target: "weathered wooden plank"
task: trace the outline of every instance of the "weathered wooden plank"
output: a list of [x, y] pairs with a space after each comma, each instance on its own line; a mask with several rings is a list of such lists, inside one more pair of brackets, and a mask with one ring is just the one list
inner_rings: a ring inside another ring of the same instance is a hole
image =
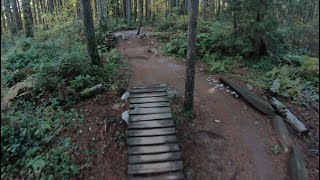
[[179, 151], [179, 145], [176, 143], [172, 143], [168, 144], [157, 145], [141, 146], [129, 146], [128, 149], [128, 153], [129, 155], [140, 154], [150, 154], [157, 153], [172, 152]]
[[168, 153], [153, 154], [141, 155], [130, 155], [128, 160], [129, 162], [129, 164], [138, 164], [154, 162], [160, 162], [169, 161], [180, 160], [181, 158], [181, 153], [179, 152], [170, 152]]
[[173, 113], [162, 113], [160, 114], [156, 114], [140, 115], [130, 115], [129, 117], [129, 121], [135, 122], [136, 121], [147, 121], [151, 120], [164, 119], [169, 119], [173, 117], [172, 114]]
[[144, 93], [134, 94], [130, 94], [130, 98], [135, 98], [150, 97], [156, 97], [167, 96], [167, 92], [152, 92], [148, 93]]
[[162, 102], [169, 102], [169, 99], [166, 97], [148, 97], [146, 98], [130, 98], [130, 103], [137, 103], [135, 104], [142, 103], [147, 103]]
[[130, 122], [129, 123], [128, 128], [131, 129], [135, 129], [152, 128], [169, 127], [173, 127], [174, 125], [174, 123], [172, 119], [168, 119], [170, 120], [166, 120], [146, 121]]
[[179, 172], [165, 173], [166, 174], [155, 175], [141, 176], [141, 175], [139, 176], [129, 177], [129, 180], [180, 180], [184, 179], [184, 175], [180, 170]]
[[130, 103], [129, 108], [141, 107], [140, 108], [157, 107], [170, 107], [170, 103], [168, 102], [158, 102], [154, 103], [150, 103], [136, 104], [131, 104]]
[[138, 85], [133, 87], [133, 89], [149, 88], [166, 87], [168, 87], [164, 84], [155, 84], [151, 85]]
[[155, 92], [166, 92], [167, 90], [167, 88], [165, 87], [160, 87], [158, 88], [147, 88], [133, 89], [131, 91], [132, 94], [139, 93]]
[[172, 161], [170, 162], [152, 163], [145, 164], [141, 164], [129, 165], [128, 168], [128, 174], [138, 174], [155, 173], [160, 173], [176, 171], [184, 169], [183, 168], [183, 166], [182, 161]]
[[171, 127], [173, 128], [164, 128], [150, 129], [134, 130], [129, 130], [127, 136], [129, 137], [133, 137], [150, 136], [165, 135], [169, 135], [176, 134], [175, 128]]
[[134, 145], [152, 145], [157, 144], [172, 143], [177, 142], [177, 139], [175, 135], [169, 135], [165, 136], [161, 136], [143, 137], [131, 137], [127, 138], [127, 143], [129, 146]]
[[129, 111], [130, 115], [134, 115], [134, 114], [138, 115], [149, 114], [167, 113], [171, 113], [171, 108], [169, 107], [163, 107], [147, 108], [140, 108], [136, 107], [135, 109], [130, 109]]

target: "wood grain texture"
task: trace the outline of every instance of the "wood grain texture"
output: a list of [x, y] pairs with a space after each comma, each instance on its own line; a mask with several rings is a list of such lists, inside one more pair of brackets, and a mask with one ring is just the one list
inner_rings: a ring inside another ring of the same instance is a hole
[[127, 136], [130, 137], [138, 137], [151, 136], [168, 135], [176, 134], [175, 128], [171, 127], [172, 128], [164, 128], [150, 129], [134, 130], [129, 130]]
[[171, 144], [157, 145], [139, 146], [129, 146], [128, 149], [128, 153], [129, 155], [140, 154], [150, 154], [159, 153], [170, 152], [179, 151], [179, 145], [176, 143], [169, 143]]
[[138, 174], [155, 173], [171, 172], [173, 171], [182, 170], [183, 166], [182, 161], [170, 161], [172, 162], [168, 162], [154, 163], [142, 164], [128, 165], [128, 174]]
[[164, 120], [158, 121], [160, 120], [152, 121], [145, 121], [133, 122], [129, 122], [128, 128], [131, 129], [141, 129], [152, 128], [169, 127], [173, 127], [174, 125], [174, 123], [172, 119], [168, 119], [170, 120]]
[[173, 113], [160, 113], [162, 114], [157, 114], [141, 115], [130, 115], [129, 117], [129, 121], [143, 121], [156, 120], [167, 119], [171, 119], [173, 117], [172, 114]]

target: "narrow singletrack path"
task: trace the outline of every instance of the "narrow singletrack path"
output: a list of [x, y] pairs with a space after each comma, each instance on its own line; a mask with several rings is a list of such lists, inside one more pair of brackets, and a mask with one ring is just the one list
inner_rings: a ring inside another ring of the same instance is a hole
[[[284, 154], [277, 155], [273, 154], [271, 148], [277, 144], [277, 137], [269, 121], [269, 119], [253, 108], [241, 99], [237, 99], [225, 92], [217, 89], [212, 92], [212, 88], [218, 83], [217, 77], [206, 75], [200, 71], [201, 66], [199, 63], [196, 69], [194, 103], [196, 117], [194, 125], [186, 131], [180, 130], [177, 135], [181, 149], [184, 169], [192, 169], [195, 173], [195, 179], [244, 180], [265, 180], [269, 179], [276, 180], [283, 180], [288, 179], [287, 164], [285, 163], [288, 157]], [[152, 50], [158, 48], [155, 41], [151, 38], [145, 38], [139, 39], [135, 36], [136, 30], [122, 32], [129, 38], [126, 40], [119, 38], [117, 46], [125, 55], [128, 59], [129, 63], [129, 69], [131, 74], [130, 81], [130, 86], [146, 85], [164, 83], [169, 87], [173, 87], [178, 91], [178, 96], [183, 98], [186, 70], [184, 61], [177, 61], [169, 57], [163, 57], [159, 51]], [[148, 33], [147, 29], [143, 28], [141, 33]]]
[[128, 171], [129, 179], [169, 179], [176, 180], [184, 178], [183, 171], [183, 164], [181, 160], [181, 154], [179, 146], [177, 143], [176, 132], [175, 128], [168, 96], [167, 95], [167, 87], [164, 85], [153, 85], [151, 86], [140, 86], [132, 88], [129, 99], [130, 103], [129, 117], [127, 138], [128, 150]]

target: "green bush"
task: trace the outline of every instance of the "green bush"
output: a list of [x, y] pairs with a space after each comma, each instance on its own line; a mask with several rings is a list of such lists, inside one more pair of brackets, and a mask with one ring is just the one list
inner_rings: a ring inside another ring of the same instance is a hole
[[76, 166], [73, 157], [69, 154], [73, 147], [71, 140], [67, 144], [58, 141], [58, 136], [62, 127], [67, 126], [72, 122], [75, 123], [80, 122], [81, 117], [76, 112], [65, 112], [60, 109], [55, 110], [51, 107], [38, 107], [34, 109], [34, 105], [26, 102], [20, 102], [20, 105], [12, 108], [9, 112], [3, 115], [1, 127], [1, 178], [7, 179], [19, 176], [31, 178], [32, 179], [38, 177], [47, 179], [51, 177], [60, 178], [68, 178], [72, 177], [79, 172], [79, 167]]

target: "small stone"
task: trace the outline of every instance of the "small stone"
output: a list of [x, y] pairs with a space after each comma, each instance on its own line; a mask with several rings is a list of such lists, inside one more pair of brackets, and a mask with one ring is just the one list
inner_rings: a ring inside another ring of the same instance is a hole
[[91, 139], [94, 141], [97, 139], [93, 138]]
[[215, 88], [212, 88], [207, 91], [212, 94], [215, 92]]
[[195, 176], [196, 174], [194, 170], [190, 168], [187, 168], [185, 171], [186, 178], [187, 180], [191, 180], [195, 179]]
[[218, 86], [219, 88], [223, 88], [224, 86], [224, 84], [219, 84]]
[[219, 120], [215, 120], [216, 123], [221, 123], [221, 121]]
[[254, 89], [252, 85], [248, 84], [246, 84], [247, 89], [251, 91]]
[[168, 89], [167, 92], [169, 99], [175, 99], [177, 96], [177, 92], [176, 91], [172, 89]]
[[127, 125], [128, 123], [129, 117], [129, 113], [130, 112], [126, 111], [122, 113], [122, 121], [123, 119], [126, 123]]
[[91, 131], [92, 130], [89, 126], [89, 131]]
[[231, 91], [228, 89], [226, 89], [226, 92], [229, 93]]
[[121, 100], [126, 101], [127, 101], [130, 95], [130, 93], [128, 92], [126, 92], [122, 95]]
[[81, 130], [79, 130], [79, 132], [81, 135], [83, 131]]
[[111, 108], [114, 110], [116, 110], [120, 108], [121, 106], [121, 104], [119, 103], [115, 103], [117, 104], [113, 104], [115, 105]]

